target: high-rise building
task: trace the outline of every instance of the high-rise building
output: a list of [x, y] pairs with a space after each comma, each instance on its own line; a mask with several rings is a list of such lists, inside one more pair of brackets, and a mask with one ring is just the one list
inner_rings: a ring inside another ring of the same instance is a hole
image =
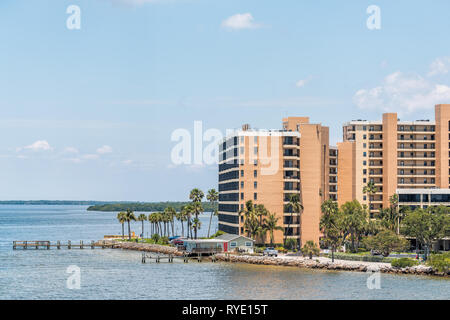
[[[406, 121], [400, 121], [395, 113], [384, 113], [381, 121], [354, 120], [345, 124], [343, 128], [343, 142], [338, 144], [338, 201], [339, 205], [355, 199], [369, 206], [372, 215], [381, 208], [389, 207], [389, 197], [396, 193], [397, 189], [449, 188], [450, 183], [449, 174], [450, 109], [450, 105], [435, 105], [435, 121], [426, 120]], [[376, 193], [363, 193], [363, 189], [371, 181], [376, 187]]]
[[[302, 243], [309, 240], [319, 243], [319, 223], [321, 211], [320, 207], [323, 201], [330, 198], [336, 199], [337, 193], [336, 187], [337, 183], [337, 148], [329, 148], [329, 129], [319, 124], [310, 124], [308, 117], [290, 117], [283, 119], [283, 128], [279, 130], [252, 130], [249, 125], [244, 125], [242, 130], [238, 130], [227, 136], [220, 145], [219, 162], [219, 230], [235, 234], [245, 234], [244, 224], [244, 216], [240, 213], [245, 209], [246, 201], [251, 200], [255, 205], [263, 204], [269, 212], [274, 213], [288, 238], [301, 239]], [[291, 214], [290, 209], [287, 205], [291, 194], [297, 194], [304, 208], [300, 220], [298, 216]], [[275, 243], [283, 243], [283, 231], [275, 231], [274, 237]]]

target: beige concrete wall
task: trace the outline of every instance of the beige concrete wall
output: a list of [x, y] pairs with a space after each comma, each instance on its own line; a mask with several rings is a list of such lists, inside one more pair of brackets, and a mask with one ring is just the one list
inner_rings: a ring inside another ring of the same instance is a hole
[[355, 161], [356, 143], [349, 141], [337, 143], [338, 151], [338, 171], [337, 180], [338, 182], [337, 187], [338, 193], [337, 197], [338, 201], [338, 205], [340, 206], [346, 202], [351, 201], [355, 199], [356, 190], [355, 173]]
[[321, 204], [324, 198], [323, 193], [320, 196], [321, 188], [323, 185], [323, 173], [324, 168], [323, 151], [323, 144], [327, 137], [323, 136], [324, 132], [322, 130], [321, 125], [313, 124], [304, 124], [300, 126], [301, 139], [300, 144], [300, 166], [301, 188], [301, 197], [304, 208], [301, 219], [301, 245], [311, 240], [318, 244], [320, 234], [319, 225], [321, 213]]
[[389, 207], [389, 197], [396, 193], [397, 185], [397, 127], [398, 119], [396, 113], [384, 113], [383, 116], [383, 182], [383, 207]]
[[450, 132], [449, 128], [450, 114], [450, 104], [440, 104], [435, 106], [436, 128], [435, 136], [436, 140], [436, 186], [439, 188], [449, 188], [449, 136]]

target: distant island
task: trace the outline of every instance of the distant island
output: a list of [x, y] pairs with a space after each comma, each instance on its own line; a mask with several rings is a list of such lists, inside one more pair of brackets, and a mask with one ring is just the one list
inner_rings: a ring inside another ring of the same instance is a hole
[[4, 201], [0, 201], [0, 205], [98, 205], [102, 204], [111, 203], [111, 201], [104, 201], [82, 200], [2, 200]]
[[[180, 211], [182, 206], [192, 202], [158, 202], [142, 203], [144, 202], [132, 203], [123, 202], [121, 203], [106, 203], [93, 205], [87, 208], [88, 211], [98, 211], [113, 212], [124, 211], [128, 209], [137, 212], [151, 212], [162, 211], [168, 207], [173, 207], [176, 211]], [[210, 212], [214, 210], [213, 206], [208, 202], [203, 202], [202, 205], [205, 212]]]

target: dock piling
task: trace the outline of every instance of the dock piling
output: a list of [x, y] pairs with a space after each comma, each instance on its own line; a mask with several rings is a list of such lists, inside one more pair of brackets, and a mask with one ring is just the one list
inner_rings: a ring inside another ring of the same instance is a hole
[[69, 239], [68, 244], [68, 249], [71, 249], [71, 242]]

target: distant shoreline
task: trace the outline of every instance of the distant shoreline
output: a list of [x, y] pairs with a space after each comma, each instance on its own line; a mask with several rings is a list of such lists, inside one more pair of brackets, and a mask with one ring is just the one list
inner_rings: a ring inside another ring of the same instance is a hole
[[[176, 211], [180, 211], [182, 206], [191, 202], [176, 201], [154, 202], [121, 201], [106, 201], [84, 200], [1, 200], [0, 205], [79, 205], [88, 206], [87, 211], [115, 212], [120, 211], [125, 211], [128, 209], [138, 212], [143, 212], [162, 211], [169, 206], [175, 208]], [[212, 205], [208, 202], [203, 202], [202, 205], [205, 212], [213, 211]]]

